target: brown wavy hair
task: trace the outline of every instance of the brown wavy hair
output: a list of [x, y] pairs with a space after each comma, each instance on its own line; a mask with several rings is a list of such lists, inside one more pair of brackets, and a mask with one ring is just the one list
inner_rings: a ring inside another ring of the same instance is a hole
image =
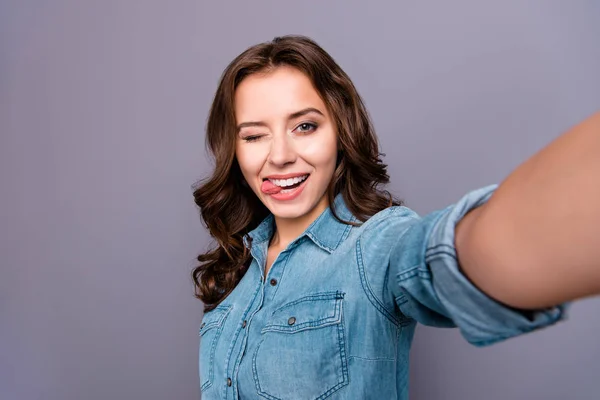
[[279, 66], [289, 66], [297, 69], [307, 75], [324, 102], [337, 127], [339, 152], [335, 172], [327, 190], [327, 195], [335, 218], [350, 225], [354, 223], [341, 220], [333, 208], [334, 198], [341, 193], [350, 211], [361, 222], [387, 207], [403, 204], [378, 186], [389, 183], [386, 165], [382, 162], [374, 129], [364, 104], [351, 80], [330, 55], [311, 39], [306, 37], [289, 35], [250, 47], [231, 62], [222, 74], [210, 111], [206, 128], [206, 143], [208, 150], [214, 158], [215, 167], [212, 176], [197, 184], [193, 194], [203, 220], [216, 243], [217, 247], [196, 257], [200, 264], [192, 272], [196, 297], [204, 303], [205, 311], [211, 311], [234, 289], [249, 267], [251, 260], [249, 249], [243, 244], [243, 237], [254, 228], [269, 214], [268, 210], [246, 184], [235, 156], [237, 132], [234, 105], [235, 90], [243, 79], [253, 74], [268, 72]]

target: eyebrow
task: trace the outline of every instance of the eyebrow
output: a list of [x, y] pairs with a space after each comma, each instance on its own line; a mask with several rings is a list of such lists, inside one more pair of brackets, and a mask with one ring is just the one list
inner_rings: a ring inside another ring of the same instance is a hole
[[[309, 107], [299, 111], [289, 114], [287, 119], [292, 120], [303, 116], [310, 113], [316, 113], [322, 116], [325, 116], [321, 111], [313, 107]], [[238, 133], [242, 128], [249, 127], [257, 127], [255, 126], [264, 127], [268, 124], [262, 121], [247, 121], [249, 122], [244, 122], [237, 125]]]

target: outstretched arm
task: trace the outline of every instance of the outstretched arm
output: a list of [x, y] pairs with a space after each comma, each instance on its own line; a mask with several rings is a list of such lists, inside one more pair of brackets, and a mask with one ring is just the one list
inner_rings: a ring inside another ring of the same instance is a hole
[[504, 180], [487, 203], [469, 212], [456, 226], [455, 243], [460, 265], [464, 273], [474, 284], [491, 297], [512, 307], [524, 309], [544, 308], [588, 296], [600, 294], [600, 111], [562, 135], [522, 164]]

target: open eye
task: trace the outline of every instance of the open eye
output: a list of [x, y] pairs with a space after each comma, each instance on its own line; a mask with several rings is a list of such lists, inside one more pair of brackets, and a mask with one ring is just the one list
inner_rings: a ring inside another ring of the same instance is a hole
[[310, 122], [304, 122], [297, 126], [295, 130], [301, 133], [308, 133], [313, 131], [317, 129], [317, 124]]

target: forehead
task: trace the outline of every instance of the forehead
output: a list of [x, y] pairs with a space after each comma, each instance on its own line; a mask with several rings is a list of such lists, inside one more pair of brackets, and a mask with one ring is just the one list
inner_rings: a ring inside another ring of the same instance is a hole
[[299, 110], [310, 107], [314, 107], [326, 113], [325, 105], [309, 78], [302, 72], [292, 67], [282, 66], [268, 72], [254, 74], [244, 79], [239, 85], [235, 93], [235, 109], [236, 119], [238, 123], [248, 120], [265, 120], [284, 117]]

